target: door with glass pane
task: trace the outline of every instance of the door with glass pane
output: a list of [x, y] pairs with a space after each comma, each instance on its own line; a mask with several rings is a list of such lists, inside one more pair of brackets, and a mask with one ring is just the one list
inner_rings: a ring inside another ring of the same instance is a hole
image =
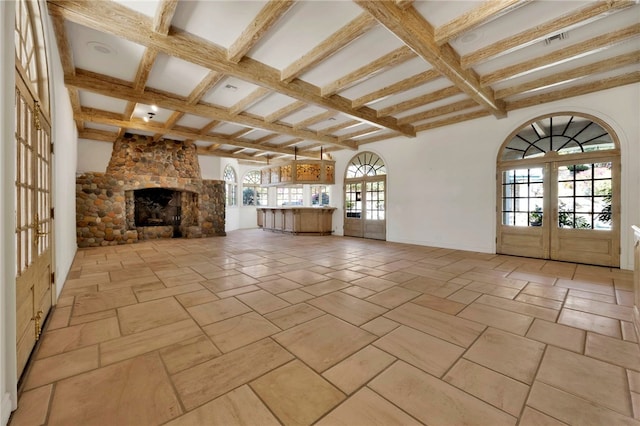
[[614, 186], [618, 181], [618, 162], [606, 158], [602, 159], [591, 159], [587, 162], [562, 162], [554, 163], [552, 192], [554, 225], [550, 228], [551, 252], [550, 259], [608, 266], [619, 266], [620, 239], [617, 219], [619, 210], [614, 195], [620, 192]]
[[542, 116], [531, 120], [509, 136], [503, 145], [498, 157], [496, 249], [498, 253], [607, 266], [619, 267], [620, 247], [620, 165], [620, 152], [616, 135], [608, 125], [595, 117], [584, 114], [567, 113]]
[[19, 73], [16, 78], [16, 147], [17, 153], [16, 200], [17, 204], [16, 219], [16, 243], [17, 265], [16, 290], [16, 322], [17, 374], [21, 374], [40, 335], [44, 321], [52, 305], [52, 255], [51, 178], [51, 147], [49, 123], [28, 89], [26, 84]]
[[550, 246], [548, 229], [550, 225], [544, 213], [549, 210], [545, 202], [545, 188], [544, 179], [547, 168], [545, 165], [538, 166], [534, 165], [527, 168], [519, 168], [502, 171], [502, 179], [500, 184], [501, 202], [501, 217], [498, 224], [497, 245], [498, 253], [509, 254], [528, 257], [549, 258]]
[[376, 154], [369, 152], [363, 152], [354, 157], [348, 167], [345, 178], [345, 200], [344, 211], [345, 211], [343, 232], [345, 236], [350, 236], [382, 240], [386, 240], [386, 169], [383, 162]]

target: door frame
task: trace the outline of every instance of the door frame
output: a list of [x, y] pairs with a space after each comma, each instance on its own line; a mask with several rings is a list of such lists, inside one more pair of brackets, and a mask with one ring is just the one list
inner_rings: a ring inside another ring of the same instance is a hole
[[[605, 266], [620, 267], [621, 228], [621, 154], [619, 140], [614, 130], [599, 118], [586, 113], [572, 112], [558, 112], [537, 117], [521, 125], [508, 136], [498, 151], [496, 173], [496, 253], [554, 260], [593, 264], [588, 256], [583, 258], [570, 258], [562, 254], [558, 242], [563, 235], [573, 234], [578, 238], [587, 238], [591, 232], [611, 233], [611, 262], [597, 263]], [[559, 214], [557, 206], [557, 169], [563, 165], [587, 163], [612, 162], [612, 171], [611, 230], [590, 230], [562, 228], [558, 227]], [[614, 149], [566, 154], [561, 155], [555, 151], [546, 152], [544, 156], [502, 161], [501, 157], [506, 146], [521, 130], [537, 121], [556, 116], [575, 116], [588, 119], [597, 124], [607, 131], [615, 145]], [[543, 219], [542, 226], [517, 226], [503, 225], [502, 208], [502, 194], [503, 172], [509, 170], [531, 168], [543, 168], [543, 211], [547, 217]], [[538, 238], [541, 250], [534, 255], [523, 246], [517, 247], [519, 243], [526, 242], [531, 242]], [[505, 235], [514, 236], [511, 240], [514, 244], [506, 250]]]
[[[343, 193], [344, 210], [343, 217], [343, 235], [348, 236], [381, 240], [386, 241], [387, 227], [387, 175], [386, 164], [380, 155], [371, 151], [362, 151], [351, 158], [348, 163], [344, 172]], [[367, 184], [375, 182], [383, 182], [384, 186], [384, 200], [382, 208], [384, 212], [384, 219], [367, 219]], [[349, 217], [349, 212], [347, 208], [347, 185], [360, 184], [360, 200], [356, 201], [360, 203], [360, 216], [357, 218]], [[346, 177], [350, 174], [353, 177]]]

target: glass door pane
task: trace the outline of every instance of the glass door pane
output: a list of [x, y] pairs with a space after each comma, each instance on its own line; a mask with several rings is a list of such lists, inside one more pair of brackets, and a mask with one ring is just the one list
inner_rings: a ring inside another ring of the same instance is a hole
[[543, 202], [544, 198], [543, 177], [543, 167], [536, 168], [507, 170], [502, 173], [502, 224], [509, 226], [541, 226], [543, 222]]

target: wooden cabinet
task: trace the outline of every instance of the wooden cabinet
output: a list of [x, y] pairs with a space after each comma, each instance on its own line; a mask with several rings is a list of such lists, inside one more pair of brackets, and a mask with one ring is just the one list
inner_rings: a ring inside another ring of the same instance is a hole
[[336, 209], [333, 207], [261, 207], [257, 209], [258, 215], [258, 226], [260, 226], [265, 230], [284, 232], [295, 234], [320, 235], [329, 235], [333, 232], [332, 225], [332, 217], [333, 213]]

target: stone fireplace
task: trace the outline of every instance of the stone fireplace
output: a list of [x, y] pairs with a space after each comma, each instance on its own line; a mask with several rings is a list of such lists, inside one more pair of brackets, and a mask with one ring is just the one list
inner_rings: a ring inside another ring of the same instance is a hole
[[158, 141], [146, 136], [126, 134], [114, 143], [112, 155], [106, 173], [88, 173], [77, 176], [76, 195], [77, 229], [78, 247], [100, 246], [132, 243], [142, 240], [179, 237], [194, 238], [225, 235], [224, 180], [202, 180], [195, 144], [191, 143], [162, 139]]

